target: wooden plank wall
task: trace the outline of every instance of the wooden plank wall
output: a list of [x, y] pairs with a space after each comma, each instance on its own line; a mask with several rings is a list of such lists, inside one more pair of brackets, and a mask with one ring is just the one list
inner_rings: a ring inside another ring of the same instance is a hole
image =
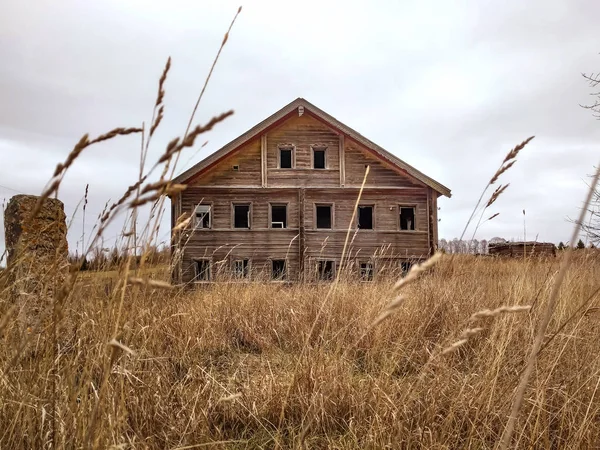
[[[307, 115], [299, 116], [287, 121], [279, 127], [269, 132], [267, 136], [267, 183], [269, 187], [286, 186], [340, 186], [339, 135], [319, 121]], [[278, 169], [278, 149], [280, 144], [295, 144], [295, 169]], [[311, 146], [316, 144], [326, 146], [327, 169], [312, 170], [312, 151]]]

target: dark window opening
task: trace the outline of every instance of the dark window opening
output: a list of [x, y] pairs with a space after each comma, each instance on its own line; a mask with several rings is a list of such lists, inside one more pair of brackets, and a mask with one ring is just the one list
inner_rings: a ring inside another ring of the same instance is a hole
[[373, 279], [373, 264], [369, 262], [361, 262], [360, 265], [360, 276], [361, 280], [366, 281], [372, 281]]
[[233, 270], [234, 277], [240, 279], [249, 277], [249, 261], [248, 259], [244, 259], [242, 260], [236, 260], [234, 261]]
[[232, 168], [233, 171], [239, 171], [239, 165], [233, 165]]
[[331, 205], [316, 205], [316, 228], [332, 229], [332, 209]]
[[194, 223], [196, 229], [206, 229], [211, 228], [210, 205], [198, 205], [195, 210], [195, 214]]
[[325, 169], [326, 167], [326, 150], [324, 149], [314, 149], [313, 152], [313, 168], [316, 169]]
[[373, 206], [358, 206], [358, 228], [363, 229], [373, 229]]
[[415, 207], [400, 207], [400, 230], [415, 230]]
[[317, 261], [317, 275], [319, 280], [332, 280], [334, 277], [334, 261]]
[[287, 205], [271, 205], [271, 228], [287, 228]]
[[401, 271], [403, 275], [409, 272], [412, 266], [412, 263], [409, 261], [401, 261], [400, 265], [401, 269]]
[[196, 281], [210, 281], [210, 260], [206, 259], [205, 259], [195, 261], [196, 265]]
[[284, 260], [272, 260], [272, 279], [277, 280], [284, 280], [287, 278], [286, 267], [286, 261]]
[[250, 228], [250, 205], [234, 205], [234, 228]]
[[292, 161], [293, 153], [292, 155], [293, 149], [291, 148], [281, 148], [279, 149], [280, 155], [279, 161], [280, 165], [280, 168], [292, 168]]

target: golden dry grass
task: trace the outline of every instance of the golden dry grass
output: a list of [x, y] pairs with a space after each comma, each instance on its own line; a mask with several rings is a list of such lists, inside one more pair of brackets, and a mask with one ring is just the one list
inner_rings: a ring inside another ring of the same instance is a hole
[[[52, 398], [55, 393], [56, 429], [54, 438], [58, 447], [175, 448], [202, 444], [214, 448], [493, 448], [497, 445], [509, 414], [513, 393], [528, 355], [538, 319], [550, 290], [560, 260], [507, 260], [466, 257], [444, 257], [436, 267], [403, 290], [406, 298], [393, 315], [361, 337], [391, 298], [392, 282], [353, 284], [341, 282], [329, 299], [299, 362], [300, 355], [323, 298], [331, 286], [284, 286], [276, 284], [220, 284], [197, 290], [155, 290], [142, 286], [123, 286], [124, 277], [86, 277], [77, 283], [66, 304], [58, 332], [58, 357], [54, 359], [49, 329], [32, 340], [15, 362], [13, 358], [22, 341], [18, 321], [9, 321], [2, 335], [0, 394], [0, 448], [46, 448], [52, 439]], [[600, 352], [600, 314], [599, 307], [600, 259], [597, 252], [578, 252], [561, 290], [559, 301], [521, 411], [514, 439], [518, 448], [598, 448], [600, 444]], [[460, 338], [474, 312], [509, 305], [532, 305], [532, 311], [481, 319], [476, 326], [484, 329], [450, 354], [440, 355], [441, 351]], [[122, 294], [124, 302], [117, 341], [127, 347], [110, 345]], [[11, 303], [2, 296], [0, 305], [3, 318]]]

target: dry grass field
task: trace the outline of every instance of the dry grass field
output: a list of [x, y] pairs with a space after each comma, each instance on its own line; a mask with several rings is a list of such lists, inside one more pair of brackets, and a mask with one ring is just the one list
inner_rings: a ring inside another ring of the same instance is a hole
[[[148, 286], [124, 285], [125, 274], [115, 277], [85, 277], [78, 281], [65, 303], [54, 343], [50, 328], [27, 334], [26, 347], [17, 319], [2, 323], [0, 403], [0, 448], [48, 448], [53, 439], [58, 448], [277, 448], [494, 448], [498, 443], [509, 414], [513, 394], [526, 361], [536, 327], [558, 268], [559, 260], [509, 260], [445, 255], [438, 264], [405, 289], [405, 300], [374, 328], [371, 324], [393, 297], [391, 282], [283, 286], [278, 284], [220, 284], [197, 290], [167, 290]], [[599, 305], [600, 258], [597, 252], [581, 251], [576, 256], [565, 280], [516, 427], [514, 443], [517, 448], [600, 448], [600, 312]], [[531, 311], [501, 312], [470, 320], [477, 311], [515, 305], [531, 305]], [[441, 352], [460, 339], [465, 329], [483, 328], [452, 352]], [[1, 316], [5, 317], [10, 304], [3, 290], [0, 300]], [[116, 333], [120, 344], [108, 344]]]

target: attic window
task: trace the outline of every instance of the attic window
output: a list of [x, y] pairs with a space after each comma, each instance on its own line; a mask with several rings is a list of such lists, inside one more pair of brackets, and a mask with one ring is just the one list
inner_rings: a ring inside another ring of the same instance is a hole
[[400, 211], [399, 216], [400, 230], [415, 230], [415, 207], [403, 207], [399, 207]]
[[286, 169], [291, 169], [293, 166], [293, 150], [294, 150], [293, 146], [279, 146], [279, 168]]
[[313, 168], [316, 169], [326, 169], [326, 148], [324, 147], [313, 147]]
[[239, 171], [239, 165], [233, 165], [232, 168], [233, 171]]

